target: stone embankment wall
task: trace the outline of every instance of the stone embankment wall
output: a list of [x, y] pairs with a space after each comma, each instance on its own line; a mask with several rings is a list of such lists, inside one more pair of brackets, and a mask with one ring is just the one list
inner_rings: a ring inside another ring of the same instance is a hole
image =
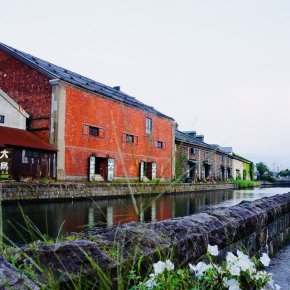
[[129, 196], [131, 194], [137, 195], [148, 194], [171, 193], [202, 191], [232, 189], [236, 187], [231, 183], [218, 183], [190, 184], [186, 183], [182, 184], [166, 183], [154, 184], [136, 183], [132, 184], [104, 183], [87, 184], [83, 183], [51, 183], [47, 184], [41, 183], [0, 183], [0, 199], [3, 201], [39, 200], [69, 199], [86, 198], [101, 198]]
[[160, 259], [160, 253], [164, 253], [168, 258], [169, 254], [176, 264], [187, 265], [188, 262], [194, 263], [205, 254], [209, 243], [218, 246], [221, 258], [230, 250], [240, 248], [248, 250], [250, 255], [267, 252], [271, 255], [289, 238], [290, 230], [290, 193], [288, 193], [250, 202], [244, 202], [232, 207], [215, 209], [189, 216], [147, 224], [134, 222], [109, 229], [96, 228], [82, 234], [80, 238], [75, 241], [62, 242], [50, 245], [41, 245], [37, 247], [23, 247], [18, 255], [18, 264], [25, 263], [32, 259], [38, 262], [48, 272], [52, 271], [56, 276], [60, 284], [65, 284], [72, 275], [84, 275], [93, 279], [95, 274], [91, 261], [98, 262], [101, 269], [111, 271], [112, 281], [116, 281], [116, 276], [120, 269], [128, 267], [128, 262], [134, 258], [135, 262], [142, 254], [143, 258], [150, 257], [151, 266], [153, 260]]

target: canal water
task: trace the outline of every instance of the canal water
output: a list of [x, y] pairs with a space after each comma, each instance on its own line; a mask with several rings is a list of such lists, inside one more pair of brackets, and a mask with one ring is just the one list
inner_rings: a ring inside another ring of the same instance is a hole
[[[25, 243], [38, 238], [38, 235], [43, 234], [53, 237], [71, 232], [79, 232], [85, 228], [95, 226], [108, 227], [133, 221], [140, 221], [144, 222], [157, 221], [194, 214], [207, 209], [219, 207], [226, 207], [237, 204], [243, 200], [253, 200], [286, 192], [290, 192], [290, 188], [284, 187], [273, 187], [271, 188], [259, 188], [243, 190], [229, 190], [205, 192], [183, 193], [171, 195], [148, 196], [136, 197], [136, 208], [131, 198], [121, 198], [101, 200], [76, 200], [56, 202], [34, 202], [18, 204], [2, 204], [2, 224], [5, 243]], [[27, 231], [27, 224], [30, 229]]]

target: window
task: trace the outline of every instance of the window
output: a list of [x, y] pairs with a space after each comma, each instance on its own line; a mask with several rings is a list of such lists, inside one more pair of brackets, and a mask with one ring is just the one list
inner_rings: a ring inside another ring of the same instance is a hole
[[197, 153], [195, 148], [190, 148], [190, 154], [195, 155]]
[[165, 143], [161, 141], [157, 141], [156, 146], [157, 148], [161, 149], [165, 148]]
[[5, 119], [5, 116], [4, 115], [0, 115], [0, 123], [4, 123]]
[[206, 151], [204, 153], [204, 157], [208, 157], [209, 153], [210, 152]]
[[150, 136], [151, 134], [152, 136], [152, 119], [150, 118], [146, 118], [146, 135]]
[[35, 150], [27, 149], [29, 150], [25, 150], [25, 154], [24, 155], [25, 157], [34, 158], [39, 158], [40, 156], [40, 152]]
[[138, 143], [138, 136], [137, 136], [130, 134], [124, 133], [123, 136], [123, 142], [126, 143], [132, 143], [137, 145]]
[[97, 136], [101, 135], [99, 134], [100, 132], [98, 131], [100, 131], [98, 127], [95, 127], [89, 126], [89, 135], [93, 136]]
[[126, 142], [133, 143], [134, 143], [134, 135], [126, 134]]
[[86, 135], [92, 136], [94, 137], [105, 138], [105, 130], [102, 128], [96, 126], [86, 125], [88, 124], [83, 124], [83, 134]]

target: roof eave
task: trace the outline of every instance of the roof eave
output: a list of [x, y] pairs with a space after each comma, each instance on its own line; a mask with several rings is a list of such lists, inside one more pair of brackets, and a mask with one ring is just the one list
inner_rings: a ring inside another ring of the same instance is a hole
[[1, 49], [7, 53], [11, 55], [19, 60], [20, 60], [26, 64], [39, 71], [47, 76], [51, 78], [58, 78], [60, 77], [56, 74], [54, 74], [44, 68], [33, 63], [33, 62], [26, 58], [20, 55], [15, 51], [12, 49], [7, 48], [4, 44], [0, 42], [0, 49]]

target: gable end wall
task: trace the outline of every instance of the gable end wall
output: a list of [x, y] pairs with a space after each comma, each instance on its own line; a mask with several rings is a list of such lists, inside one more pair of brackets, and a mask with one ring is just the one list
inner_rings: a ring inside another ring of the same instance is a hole
[[30, 126], [31, 131], [46, 141], [49, 141], [50, 120], [51, 104], [51, 87], [49, 83], [49, 78], [35, 69], [27, 65], [23, 62], [12, 56], [0, 49], [0, 88], [5, 92], [17, 103], [24, 108], [24, 109], [30, 116]]

